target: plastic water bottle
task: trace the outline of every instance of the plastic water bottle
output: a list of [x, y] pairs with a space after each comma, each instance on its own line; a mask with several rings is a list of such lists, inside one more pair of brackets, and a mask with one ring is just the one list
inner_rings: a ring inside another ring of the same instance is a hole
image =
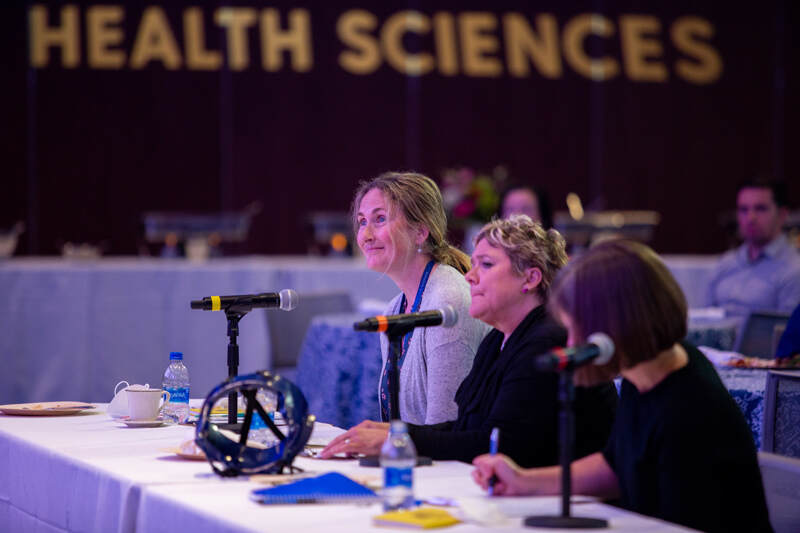
[[408, 433], [406, 424], [398, 419], [391, 422], [389, 436], [381, 447], [380, 464], [384, 473], [384, 488], [382, 494], [384, 505], [386, 511], [414, 507], [413, 480], [413, 469], [416, 464], [417, 455], [415, 447]]
[[[261, 447], [268, 448], [272, 447], [279, 443], [278, 439], [268, 427], [258, 412], [254, 410], [252, 417], [248, 439], [256, 443]], [[272, 420], [274, 420], [274, 412], [276, 404], [276, 398], [274, 392], [259, 389], [256, 396], [256, 400], [260, 403]]]
[[163, 389], [170, 393], [170, 399], [163, 411], [165, 420], [169, 423], [173, 423], [177, 424], [186, 422], [189, 416], [189, 375], [188, 370], [183, 363], [183, 354], [180, 352], [170, 352], [170, 363], [164, 374], [163, 383]]

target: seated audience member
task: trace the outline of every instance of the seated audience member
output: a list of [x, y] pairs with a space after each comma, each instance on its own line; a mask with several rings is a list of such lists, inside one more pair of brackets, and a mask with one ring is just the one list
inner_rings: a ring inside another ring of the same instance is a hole
[[788, 213], [784, 184], [754, 180], [739, 187], [737, 198], [737, 216], [740, 235], [744, 242], [740, 247], [725, 254], [716, 267], [709, 286], [707, 304], [724, 308], [729, 315], [744, 316], [755, 310], [791, 311], [800, 301], [800, 255], [781, 231]]
[[[595, 331], [606, 332], [617, 346], [612, 360], [603, 366], [587, 365], [576, 370], [575, 382], [589, 384], [623, 374], [619, 407], [610, 438], [603, 451], [571, 463], [573, 493], [620, 499], [622, 507], [703, 531], [771, 531], [754, 441], [745, 419], [708, 360], [694, 347], [681, 341], [686, 335], [687, 304], [679, 286], [656, 254], [647, 246], [630, 240], [606, 241], [571, 262], [555, 281], [549, 308], [568, 330], [570, 345], [577, 345]], [[495, 495], [560, 494], [560, 466], [523, 470], [507, 457], [484, 455], [475, 459], [474, 480], [486, 489], [490, 478], [496, 475]]]
[[513, 183], [506, 188], [501, 195], [500, 200], [500, 209], [498, 214], [502, 218], [507, 218], [513, 214], [523, 214], [528, 216], [535, 222], [540, 222], [545, 229], [552, 228], [552, 214], [547, 196], [545, 192], [541, 187], [519, 183]]
[[798, 305], [790, 316], [785, 329], [780, 339], [775, 356], [778, 358], [788, 358], [800, 354], [800, 305]]
[[[394, 281], [401, 292], [388, 304], [387, 315], [438, 309], [450, 304], [461, 318], [453, 328], [438, 327], [413, 330], [403, 341], [403, 353], [398, 357], [399, 377], [399, 415], [405, 421], [418, 424], [432, 424], [453, 420], [457, 414], [454, 393], [470, 370], [478, 347], [489, 328], [468, 316], [469, 286], [462, 275], [470, 269], [469, 257], [446, 241], [446, 217], [441, 194], [435, 182], [422, 174], [389, 172], [361, 183], [353, 201], [352, 211], [357, 243], [365, 256], [368, 268], [384, 274]], [[385, 336], [381, 334], [381, 351], [383, 367], [379, 384], [379, 400], [382, 419], [388, 422], [390, 411], [386, 367], [388, 344]]]
[[[465, 275], [471, 289], [470, 314], [494, 327], [481, 344], [470, 372], [454, 396], [459, 409], [457, 419], [450, 423], [435, 425], [409, 425], [409, 431], [419, 454], [437, 459], [469, 461], [488, 450], [491, 430], [496, 426], [500, 431], [500, 449], [520, 463], [528, 466], [557, 464], [557, 378], [555, 374], [534, 372], [532, 357], [564, 344], [565, 332], [548, 314], [545, 307], [551, 283], [556, 273], [567, 261], [564, 238], [555, 230], [547, 231], [524, 215], [515, 215], [508, 219], [495, 220], [485, 225], [477, 236], [472, 269]], [[601, 449], [609, 434], [617, 402], [616, 391], [611, 382], [597, 387], [578, 389], [576, 399], [577, 424], [576, 455], [582, 456]], [[388, 424], [365, 421], [333, 440], [321, 455], [326, 458], [339, 453], [377, 455], [388, 434]]]

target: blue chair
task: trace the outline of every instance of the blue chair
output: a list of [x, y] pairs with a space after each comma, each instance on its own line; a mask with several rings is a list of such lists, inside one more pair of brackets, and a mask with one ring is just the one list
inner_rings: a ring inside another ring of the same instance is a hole
[[764, 452], [759, 452], [758, 457], [770, 519], [775, 533], [796, 533], [800, 524], [800, 459], [791, 458]]
[[769, 371], [767, 375], [764, 404], [764, 416], [762, 426], [762, 451], [800, 458], [800, 371], [786, 371]]
[[332, 291], [328, 292], [314, 292], [300, 293], [297, 307], [289, 313], [277, 310], [266, 313], [271, 349], [271, 361], [270, 370], [292, 381], [296, 380], [296, 366], [305, 335], [311, 321], [315, 316], [323, 314], [352, 312], [354, 308], [349, 293], [342, 291]]

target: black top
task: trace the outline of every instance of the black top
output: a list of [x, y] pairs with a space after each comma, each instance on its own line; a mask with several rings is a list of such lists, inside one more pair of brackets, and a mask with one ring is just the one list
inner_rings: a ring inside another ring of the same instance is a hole
[[744, 532], [771, 531], [755, 446], [748, 426], [741, 412], [722, 383], [713, 367], [703, 355], [691, 345], [683, 344], [689, 356], [688, 364], [668, 376], [654, 388], [642, 394], [627, 380], [622, 381], [619, 411], [604, 456], [618, 478], [623, 506], [633, 511], [656, 517], [704, 531]]
[[[442, 460], [456, 460], [471, 462], [474, 457], [489, 452], [489, 439], [492, 428], [500, 428], [499, 450], [524, 467], [551, 465], [558, 463], [557, 400], [558, 374], [534, 372], [532, 358], [557, 346], [564, 346], [566, 332], [547, 315], [543, 305], [530, 312], [509, 338], [501, 351], [503, 333], [495, 329], [489, 332], [479, 347], [471, 370], [454, 396], [458, 407], [458, 420], [432, 426], [409, 425], [409, 430], [419, 454]], [[610, 433], [617, 401], [616, 389], [611, 383], [588, 389], [576, 387], [575, 413], [576, 417], [576, 458], [601, 450], [605, 444]]]

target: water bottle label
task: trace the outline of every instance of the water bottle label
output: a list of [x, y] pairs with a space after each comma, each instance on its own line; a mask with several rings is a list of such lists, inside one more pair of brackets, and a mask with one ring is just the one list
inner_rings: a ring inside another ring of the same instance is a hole
[[[252, 430], [253, 429], [259, 429], [266, 428], [266, 424], [262, 418], [259, 413], [254, 411], [250, 426]], [[273, 421], [274, 419], [274, 413], [267, 413]]]
[[402, 468], [386, 467], [384, 470], [384, 487], [401, 486], [412, 487], [413, 477], [412, 468]]
[[168, 388], [170, 387], [164, 389], [170, 393], [170, 403], [189, 403], [189, 387], [175, 388]]

